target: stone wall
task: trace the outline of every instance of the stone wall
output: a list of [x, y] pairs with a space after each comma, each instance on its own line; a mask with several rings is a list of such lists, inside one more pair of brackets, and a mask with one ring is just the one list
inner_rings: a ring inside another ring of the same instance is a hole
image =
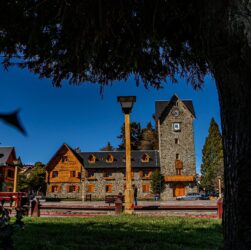
[[[73, 199], [77, 199], [80, 200], [82, 199], [81, 190], [81, 183], [49, 183], [51, 184], [47, 184], [47, 190], [46, 197], [55, 198]], [[72, 185], [76, 186], [76, 191], [74, 192], [69, 192], [68, 188], [71, 184]], [[55, 185], [59, 187], [59, 191], [57, 192], [51, 192], [51, 186], [53, 186]]]
[[[87, 194], [91, 194], [93, 200], [104, 200], [106, 195], [116, 195], [120, 193], [124, 194], [125, 184], [124, 172], [121, 170], [113, 170], [112, 176], [108, 177], [104, 177], [104, 172], [106, 171], [100, 170], [95, 170], [94, 177], [88, 177], [85, 169], [83, 169], [82, 176], [86, 176], [86, 177], [82, 179], [82, 182], [76, 183], [53, 183], [47, 184], [47, 192], [46, 197], [70, 198], [79, 199], [85, 200]], [[147, 177], [142, 178], [140, 173], [140, 169], [132, 171], [134, 172], [132, 182], [138, 189], [138, 199], [144, 199], [149, 198], [149, 195], [151, 195], [151, 191], [147, 192], [143, 192], [143, 184], [148, 184], [150, 187], [150, 178], [145, 178]], [[78, 187], [76, 192], [68, 192], [68, 185], [74, 185]], [[58, 192], [51, 192], [51, 185], [59, 185]], [[88, 192], [88, 185], [93, 183], [94, 187], [94, 192]], [[111, 184], [112, 186], [111, 192], [106, 192], [106, 185], [108, 185]]]
[[[164, 176], [172, 176], [177, 175], [175, 165], [175, 161], [177, 158], [183, 162], [183, 168], [181, 171], [181, 175], [190, 176], [195, 176], [196, 173], [195, 162], [194, 139], [193, 124], [194, 117], [191, 113], [183, 103], [182, 101], [178, 100], [177, 102], [177, 106], [180, 112], [179, 116], [174, 116], [171, 111], [167, 115], [159, 124], [160, 152], [160, 163], [161, 171]], [[174, 196], [173, 193], [174, 184], [170, 184], [166, 183], [166, 188], [161, 197], [165, 200]], [[191, 184], [189, 183], [183, 183], [186, 193], [196, 189], [190, 188]], [[180, 131], [175, 131], [173, 127], [174, 123], [180, 123]]]
[[[99, 199], [103, 200], [104, 199], [106, 195], [116, 195], [120, 192], [124, 194], [125, 186], [125, 181], [124, 174], [125, 173], [120, 170], [113, 171], [112, 176], [113, 177], [104, 177], [104, 172], [100, 170], [100, 171], [96, 170], [98, 171], [95, 171], [94, 178], [85, 178], [83, 186], [83, 197], [87, 194], [91, 194], [93, 199]], [[137, 195], [138, 193], [138, 198], [141, 199], [148, 198], [151, 192], [143, 192], [143, 184], [147, 184], [150, 185], [150, 179], [140, 177], [140, 170], [134, 170], [133, 178], [132, 180], [132, 184], [136, 186], [138, 190]], [[94, 192], [88, 192], [87, 189], [87, 185], [89, 184], [94, 184]], [[111, 192], [106, 192], [106, 185], [108, 185], [111, 184], [112, 188]]]

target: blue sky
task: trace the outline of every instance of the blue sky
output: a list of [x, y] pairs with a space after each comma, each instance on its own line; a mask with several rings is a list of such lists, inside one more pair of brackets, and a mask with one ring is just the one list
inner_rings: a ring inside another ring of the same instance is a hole
[[220, 126], [220, 119], [218, 98], [214, 80], [210, 76], [206, 77], [202, 90], [196, 91], [188, 84], [183, 80], [179, 80], [179, 84], [165, 84], [163, 89], [157, 90], [152, 88], [146, 89], [142, 86], [136, 87], [135, 82], [132, 78], [126, 82], [114, 82], [112, 86], [105, 87], [103, 97], [99, 93], [99, 86], [94, 84], [83, 84], [79, 86], [71, 86], [65, 81], [62, 88], [57, 88], [53, 87], [50, 80], [46, 79], [40, 79], [35, 75], [26, 70], [21, 70], [16, 68], [12, 68], [8, 71], [0, 70], [0, 85], [1, 89], [0, 108], [0, 112], [9, 112], [21, 108], [20, 117], [28, 135], [24, 136], [15, 129], [0, 122], [0, 146], [15, 146], [17, 154], [21, 156], [23, 163], [29, 164], [37, 161], [41, 161], [47, 163], [62, 143], [68, 143], [72, 148], [80, 147], [82, 151], [95, 151], [106, 145], [109, 140], [114, 147], [119, 144], [118, 136], [124, 119], [120, 106], [117, 102], [117, 96], [122, 95], [137, 95], [137, 101], [133, 109], [130, 120], [140, 122], [143, 128], [150, 121], [154, 124], [152, 117], [154, 110], [156, 100], [168, 100], [175, 93], [182, 99], [192, 99], [197, 117], [194, 123], [195, 139], [196, 161], [197, 172], [201, 165], [202, 150], [208, 131], [209, 124], [212, 116]]

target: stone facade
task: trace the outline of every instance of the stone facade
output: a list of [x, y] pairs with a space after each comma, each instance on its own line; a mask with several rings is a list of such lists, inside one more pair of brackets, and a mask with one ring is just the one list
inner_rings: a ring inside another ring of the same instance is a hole
[[[85, 179], [82, 186], [82, 194], [85, 200], [85, 195], [87, 194], [91, 194], [93, 199], [99, 199], [103, 200], [106, 195], [117, 195], [121, 192], [122, 193], [124, 193], [125, 187], [125, 179], [124, 172], [117, 170], [110, 170], [110, 174], [111, 172], [113, 174], [109, 177], [104, 177], [105, 172], [102, 170], [98, 170], [94, 172], [94, 177], [86, 178]], [[133, 177], [132, 184], [136, 186], [138, 191], [138, 198], [141, 199], [149, 198], [150, 193], [150, 176], [153, 170], [148, 170], [149, 174], [149, 177], [142, 177], [142, 172], [139, 170], [134, 170], [133, 173]], [[94, 187], [92, 191], [88, 191], [88, 187], [89, 185], [93, 185]], [[149, 186], [149, 190], [145, 190], [143, 189], [143, 185], [147, 185]], [[109, 184], [111, 187], [111, 189], [106, 188]]]
[[[104, 200], [106, 195], [117, 195], [120, 193], [124, 193], [125, 187], [125, 165], [124, 156], [125, 152], [121, 151], [107, 152], [87, 152], [77, 153], [68, 146], [65, 143], [58, 151], [46, 166], [47, 193], [46, 196], [52, 198], [60, 198], [71, 199], [86, 200], [87, 195], [91, 195], [92, 200]], [[145, 199], [151, 195], [150, 184], [150, 179], [152, 172], [159, 168], [159, 163], [158, 152], [153, 150], [148, 150], [144, 151], [132, 151], [132, 183], [138, 188], [138, 199]], [[146, 161], [145, 158], [146, 154], [148, 156]], [[72, 172], [74, 172], [74, 176], [72, 176]]]
[[[194, 137], [193, 125], [194, 115], [183, 102], [179, 98], [175, 97], [171, 101], [166, 104], [166, 106], [158, 120], [160, 163], [161, 172], [165, 176], [179, 176], [177, 179], [183, 180], [180, 176], [188, 176], [192, 177], [196, 175], [195, 162]], [[175, 191], [176, 186], [184, 186], [184, 193], [197, 191], [197, 188], [194, 182], [188, 181], [184, 177], [184, 181], [173, 181], [166, 184], [166, 188], [162, 195], [162, 199], [165, 200], [176, 196]], [[180, 165], [177, 169], [178, 162]]]

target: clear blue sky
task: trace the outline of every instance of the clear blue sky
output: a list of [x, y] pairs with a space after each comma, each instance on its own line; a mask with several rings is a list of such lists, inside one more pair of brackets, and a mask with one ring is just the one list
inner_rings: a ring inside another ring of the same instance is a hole
[[156, 100], [168, 100], [175, 93], [182, 99], [192, 99], [194, 105], [197, 118], [194, 123], [196, 159], [197, 171], [199, 172], [202, 154], [202, 150], [208, 131], [209, 124], [212, 116], [220, 126], [220, 119], [218, 98], [214, 80], [208, 76], [202, 89], [198, 91], [193, 90], [191, 86], [181, 79], [178, 84], [166, 84], [163, 89], [157, 90], [152, 88], [146, 89], [142, 86], [136, 87], [134, 80], [131, 79], [126, 82], [114, 82], [112, 86], [106, 87], [102, 98], [99, 93], [99, 86], [92, 84], [85, 84], [78, 86], [71, 86], [65, 81], [62, 88], [57, 88], [53, 87], [50, 80], [46, 79], [41, 80], [35, 75], [26, 70], [22, 70], [15, 68], [11, 68], [8, 72], [0, 70], [0, 83], [1, 89], [0, 108], [0, 112], [9, 112], [21, 108], [20, 117], [25, 128], [28, 134], [26, 137], [21, 134], [15, 129], [0, 122], [0, 146], [15, 146], [17, 154], [22, 158], [23, 163], [27, 164], [39, 161], [47, 163], [62, 143], [67, 143], [73, 148], [80, 147], [82, 151], [93, 151], [98, 150], [110, 141], [113, 146], [117, 146], [119, 142], [117, 138], [120, 132], [124, 119], [120, 106], [117, 102], [117, 96], [122, 95], [137, 95], [137, 101], [133, 109], [130, 120], [140, 122], [143, 128], [150, 121], [154, 124], [152, 117]]

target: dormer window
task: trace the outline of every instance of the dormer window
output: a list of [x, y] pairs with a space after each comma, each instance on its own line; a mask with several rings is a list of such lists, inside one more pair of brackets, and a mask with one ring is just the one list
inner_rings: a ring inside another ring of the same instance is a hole
[[114, 160], [114, 156], [110, 154], [109, 153], [106, 159], [107, 164], [108, 163], [112, 163]]
[[88, 157], [88, 162], [91, 163], [95, 163], [96, 161], [96, 156], [92, 154]]
[[151, 157], [147, 154], [143, 154], [143, 156], [141, 158], [141, 162], [145, 163], [149, 162], [150, 158]]

